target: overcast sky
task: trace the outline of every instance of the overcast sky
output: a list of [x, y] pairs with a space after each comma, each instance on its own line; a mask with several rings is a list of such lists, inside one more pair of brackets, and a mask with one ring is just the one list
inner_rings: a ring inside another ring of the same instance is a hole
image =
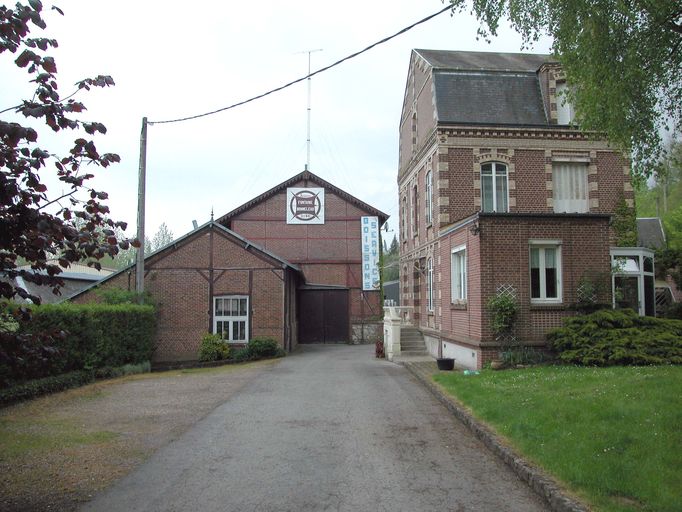
[[[312, 54], [312, 70], [321, 68], [443, 8], [441, 0], [347, 0], [341, 3], [316, 0], [246, 2], [114, 1], [72, 0], [57, 3], [66, 15], [47, 14], [47, 35], [60, 41], [56, 56], [61, 95], [69, 94], [75, 81], [99, 74], [112, 75], [117, 86], [78, 95], [89, 109], [85, 118], [105, 123], [109, 134], [97, 139], [98, 150], [119, 153], [122, 163], [98, 172], [94, 187], [109, 192], [113, 219], [128, 221], [131, 236], [136, 222], [139, 141], [142, 116], [153, 122], [196, 114], [233, 104], [307, 74], [307, 50], [323, 49]], [[148, 127], [147, 233], [150, 238], [165, 221], [177, 238], [191, 230], [193, 220], [208, 222], [212, 208], [220, 216], [303, 170], [306, 159], [306, 82], [256, 102], [199, 120]], [[397, 198], [398, 126], [411, 48], [513, 52], [521, 51], [521, 38], [506, 27], [490, 44], [476, 39], [477, 21], [466, 14], [444, 14], [393, 40], [312, 79], [312, 130], [311, 171], [391, 216], [389, 228], [397, 226]], [[4, 57], [0, 61], [0, 110], [17, 103], [29, 90], [24, 75]], [[542, 40], [532, 51], [549, 53], [550, 40]], [[38, 140], [54, 150], [49, 134]], [[58, 136], [72, 142], [71, 133]]]

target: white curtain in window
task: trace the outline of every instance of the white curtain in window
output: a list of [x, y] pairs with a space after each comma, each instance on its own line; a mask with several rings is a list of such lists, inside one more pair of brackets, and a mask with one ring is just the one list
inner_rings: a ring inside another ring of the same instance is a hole
[[588, 196], [587, 173], [587, 165], [582, 163], [554, 163], [553, 170], [554, 210], [557, 213], [589, 213]]

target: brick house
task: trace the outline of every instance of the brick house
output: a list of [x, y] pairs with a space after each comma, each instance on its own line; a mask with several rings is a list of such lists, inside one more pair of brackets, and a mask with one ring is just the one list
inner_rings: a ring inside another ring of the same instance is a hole
[[597, 294], [599, 302], [613, 302], [612, 286], [597, 287], [597, 281], [613, 285], [611, 247], [617, 244], [611, 220], [619, 204], [635, 207], [628, 160], [596, 134], [586, 133], [571, 125], [573, 113], [560, 92], [567, 86], [560, 68], [549, 55], [412, 50], [400, 123], [399, 185], [401, 305], [411, 307], [413, 323], [420, 329], [432, 356], [454, 357], [463, 366], [478, 368], [498, 355], [503, 346], [491, 329], [487, 301], [497, 293], [508, 293], [516, 299], [519, 309], [513, 335], [527, 344], [543, 346], [545, 333], [572, 312], [582, 293]]
[[[308, 171], [304, 171], [219, 218], [212, 220], [145, 258], [145, 289], [153, 295], [158, 305], [158, 327], [154, 362], [196, 360], [201, 337], [207, 332], [219, 333], [229, 342], [241, 346], [257, 335], [275, 338], [285, 350], [290, 351], [299, 343], [372, 342], [380, 333], [381, 302], [379, 289], [365, 279], [362, 246], [370, 224], [374, 223], [378, 248], [380, 227], [388, 216]], [[105, 279], [99, 286], [135, 289], [135, 267], [132, 266]], [[72, 297], [75, 302], [98, 301], [94, 287]]]

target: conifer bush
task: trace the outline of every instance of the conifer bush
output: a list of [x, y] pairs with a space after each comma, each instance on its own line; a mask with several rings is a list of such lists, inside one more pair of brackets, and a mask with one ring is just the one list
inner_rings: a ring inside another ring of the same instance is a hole
[[665, 319], [641, 316], [632, 310], [601, 310], [588, 315], [580, 315], [566, 319], [562, 327], [551, 330], [547, 335], [548, 347], [557, 353], [559, 359], [565, 363], [595, 366], [668, 364], [682, 364], [682, 320]]

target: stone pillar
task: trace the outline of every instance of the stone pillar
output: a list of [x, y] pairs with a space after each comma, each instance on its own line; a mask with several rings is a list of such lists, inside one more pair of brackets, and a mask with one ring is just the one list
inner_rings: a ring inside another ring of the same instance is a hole
[[391, 362], [395, 356], [400, 355], [401, 349], [400, 343], [401, 329], [401, 322], [400, 309], [397, 307], [384, 307], [385, 316], [384, 317], [384, 349], [386, 358]]

